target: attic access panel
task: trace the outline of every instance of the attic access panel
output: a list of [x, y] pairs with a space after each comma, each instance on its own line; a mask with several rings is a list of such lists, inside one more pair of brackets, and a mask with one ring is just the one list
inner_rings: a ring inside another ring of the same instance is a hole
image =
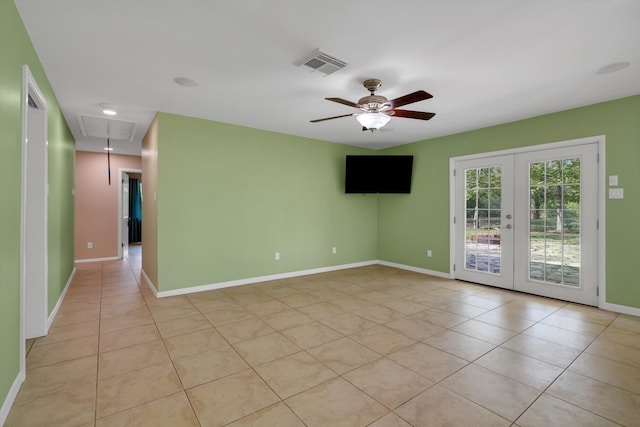
[[82, 132], [83, 136], [100, 138], [104, 139], [133, 141], [137, 126], [136, 122], [118, 119], [79, 114], [78, 119], [79, 125]]

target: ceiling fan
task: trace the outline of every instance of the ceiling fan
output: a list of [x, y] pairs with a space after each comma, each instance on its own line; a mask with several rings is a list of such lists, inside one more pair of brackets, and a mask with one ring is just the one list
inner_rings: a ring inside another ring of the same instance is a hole
[[380, 79], [367, 79], [363, 84], [366, 89], [370, 91], [370, 95], [363, 97], [356, 103], [340, 98], [325, 98], [325, 99], [359, 109], [363, 113], [353, 113], [313, 120], [310, 122], [315, 123], [343, 117], [355, 116], [361, 125], [363, 131], [370, 130], [372, 132], [384, 126], [391, 118], [391, 116], [409, 118], [423, 120], [430, 120], [436, 113], [406, 110], [396, 108], [409, 104], [432, 98], [432, 95], [422, 90], [417, 91], [391, 100], [379, 95], [375, 95], [375, 91], [381, 87], [382, 83]]

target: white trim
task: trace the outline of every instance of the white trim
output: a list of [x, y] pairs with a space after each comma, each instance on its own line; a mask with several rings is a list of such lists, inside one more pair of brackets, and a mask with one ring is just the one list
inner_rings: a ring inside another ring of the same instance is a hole
[[[39, 303], [44, 312], [39, 314], [42, 318], [42, 327], [46, 330], [38, 332], [48, 334], [48, 327], [46, 323], [48, 294], [48, 205], [47, 201], [48, 193], [48, 104], [27, 64], [22, 66], [22, 138], [21, 143], [22, 149], [21, 204], [20, 257], [20, 304], [19, 308], [20, 336], [19, 352], [20, 364], [19, 372], [22, 378], [26, 378], [26, 352], [27, 318], [27, 288], [26, 284], [27, 258], [26, 241], [27, 235], [26, 231], [27, 223], [27, 202], [28, 160], [28, 144], [29, 126], [28, 120], [29, 114], [29, 96], [31, 95], [34, 101], [42, 111], [44, 118], [44, 142], [45, 146], [44, 157], [44, 199], [43, 203], [44, 221], [44, 232], [43, 239], [44, 261], [43, 272], [44, 288], [38, 299]], [[31, 311], [33, 306], [32, 298], [28, 298]]]
[[103, 257], [103, 258], [83, 259], [79, 259], [74, 261], [74, 263], [78, 264], [79, 263], [85, 263], [94, 262], [109, 261], [121, 259], [118, 257]]
[[[382, 265], [406, 270], [442, 278], [456, 280], [447, 273], [379, 260], [371, 260], [371, 261], [349, 264], [285, 273], [230, 281], [179, 289], [168, 291], [158, 291], [144, 270], [140, 271], [144, 280], [157, 298], [181, 295], [242, 285], [307, 275], [373, 265]], [[638, 316], [640, 316], [640, 308], [631, 307], [609, 303], [605, 303], [601, 309]], [[522, 292], [514, 291], [525, 295]]]
[[14, 381], [8, 392], [6, 397], [0, 408], [0, 426], [4, 425], [6, 421], [10, 411], [20, 389], [26, 378], [25, 371], [19, 372]]
[[60, 296], [55, 306], [52, 310], [48, 318], [47, 325], [47, 329], [49, 329], [53, 323], [57, 314], [71, 283], [74, 276], [76, 272], [76, 268], [74, 267]]
[[621, 305], [610, 303], [605, 302], [601, 308], [605, 310], [636, 316], [640, 316], [640, 308], [633, 307]]
[[144, 270], [143, 268], [141, 271], [141, 275], [142, 274], [144, 280], [151, 290], [156, 297], [158, 297], [158, 293], [157, 289], [150, 278], [149, 277]]
[[149, 279], [147, 282], [148, 276], [144, 273], [144, 278], [155, 293], [156, 297], [160, 298], [213, 290], [262, 282], [289, 278], [334, 271], [378, 264], [381, 262], [375, 260], [368, 261], [311, 269], [277, 274], [229, 281], [172, 290], [166, 291], [156, 291]]
[[142, 169], [124, 168], [118, 168], [118, 193], [117, 210], [118, 238], [118, 257], [115, 259], [122, 259], [123, 257], [122, 225], [122, 187], [123, 173], [137, 173], [142, 174]]
[[524, 153], [537, 151], [541, 151], [558, 148], [563, 148], [573, 146], [598, 143], [605, 139], [605, 135], [597, 135], [593, 136], [569, 140], [549, 143], [545, 143], [537, 145], [532, 145], [496, 151], [479, 153], [449, 158], [455, 161], [479, 159], [481, 158]]
[[599, 293], [598, 302], [598, 307], [603, 309], [606, 305], [606, 227], [606, 155], [606, 135], [596, 136], [598, 144], [598, 178], [599, 182], [598, 187], [598, 222], [599, 226], [598, 233], [598, 280]]
[[456, 237], [453, 219], [455, 215], [455, 178], [454, 174], [456, 162], [466, 160], [477, 159], [494, 156], [515, 154], [589, 144], [597, 144], [599, 157], [598, 168], [598, 218], [599, 222], [598, 239], [598, 274], [597, 285], [599, 289], [598, 307], [604, 310], [607, 305], [606, 300], [606, 242], [605, 238], [606, 232], [605, 210], [606, 204], [606, 136], [601, 134], [593, 136], [563, 141], [521, 147], [449, 158], [450, 218], [450, 277], [454, 280], [456, 276], [454, 270]]
[[449, 213], [450, 243], [449, 242], [450, 253], [449, 255], [450, 259], [450, 267], [449, 274], [450, 278], [455, 279], [455, 255], [457, 238], [456, 234], [455, 213], [456, 202], [455, 198], [456, 192], [455, 190], [456, 186], [456, 178], [455, 174], [458, 172], [455, 169], [457, 158], [452, 156], [449, 160]]
[[379, 264], [382, 265], [396, 268], [406, 270], [423, 274], [447, 279], [451, 279], [450, 274], [442, 272], [431, 270], [421, 268], [408, 265], [400, 264], [391, 262], [383, 261], [378, 261]]
[[235, 280], [172, 290], [166, 291], [158, 291], [146, 273], [142, 269], [142, 275], [145, 281], [156, 297], [160, 298], [213, 290], [256, 283], [322, 273], [373, 265], [381, 265], [388, 266], [433, 276], [449, 279], [451, 277], [446, 273], [405, 265], [378, 260], [371, 260], [362, 262], [310, 269], [249, 278]]
[[[456, 280], [447, 273], [396, 263], [380, 260], [373, 260], [364, 262], [327, 267], [292, 272], [237, 280], [168, 291], [159, 292], [144, 270], [141, 270], [143, 279], [157, 298], [186, 294], [249, 284], [294, 277], [360, 267], [372, 265], [381, 265], [410, 271], [441, 278]], [[600, 308], [605, 310], [637, 316], [640, 316], [640, 308], [632, 307], [604, 302]], [[54, 319], [75, 273], [76, 269], [74, 268], [56, 306], [53, 310], [49, 320], [50, 326]], [[0, 426], [2, 424], [0, 416]]]

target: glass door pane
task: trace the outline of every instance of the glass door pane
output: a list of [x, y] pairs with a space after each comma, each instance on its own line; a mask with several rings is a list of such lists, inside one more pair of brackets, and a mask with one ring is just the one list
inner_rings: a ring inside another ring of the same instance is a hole
[[579, 158], [567, 158], [529, 163], [529, 257], [529, 279], [548, 283], [580, 287], [580, 267], [581, 263], [580, 244], [580, 167], [581, 163]]
[[466, 227], [465, 238], [465, 270], [480, 271], [499, 275], [501, 271], [501, 208], [502, 190], [501, 186], [502, 168], [495, 166], [494, 167], [472, 168], [465, 170]]

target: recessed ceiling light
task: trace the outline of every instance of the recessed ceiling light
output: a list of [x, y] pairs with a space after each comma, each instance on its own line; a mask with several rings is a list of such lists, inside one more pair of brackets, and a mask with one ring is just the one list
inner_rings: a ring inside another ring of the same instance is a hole
[[103, 114], [112, 116], [117, 115], [117, 113], [115, 105], [106, 103], [102, 103], [100, 104], [99, 104], [102, 109]]
[[199, 85], [196, 81], [190, 78], [186, 77], [176, 77], [172, 80], [177, 84], [186, 87], [195, 87]]
[[607, 65], [603, 67], [596, 71], [596, 74], [608, 74], [616, 72], [628, 67], [631, 64], [628, 62], [616, 62]]

